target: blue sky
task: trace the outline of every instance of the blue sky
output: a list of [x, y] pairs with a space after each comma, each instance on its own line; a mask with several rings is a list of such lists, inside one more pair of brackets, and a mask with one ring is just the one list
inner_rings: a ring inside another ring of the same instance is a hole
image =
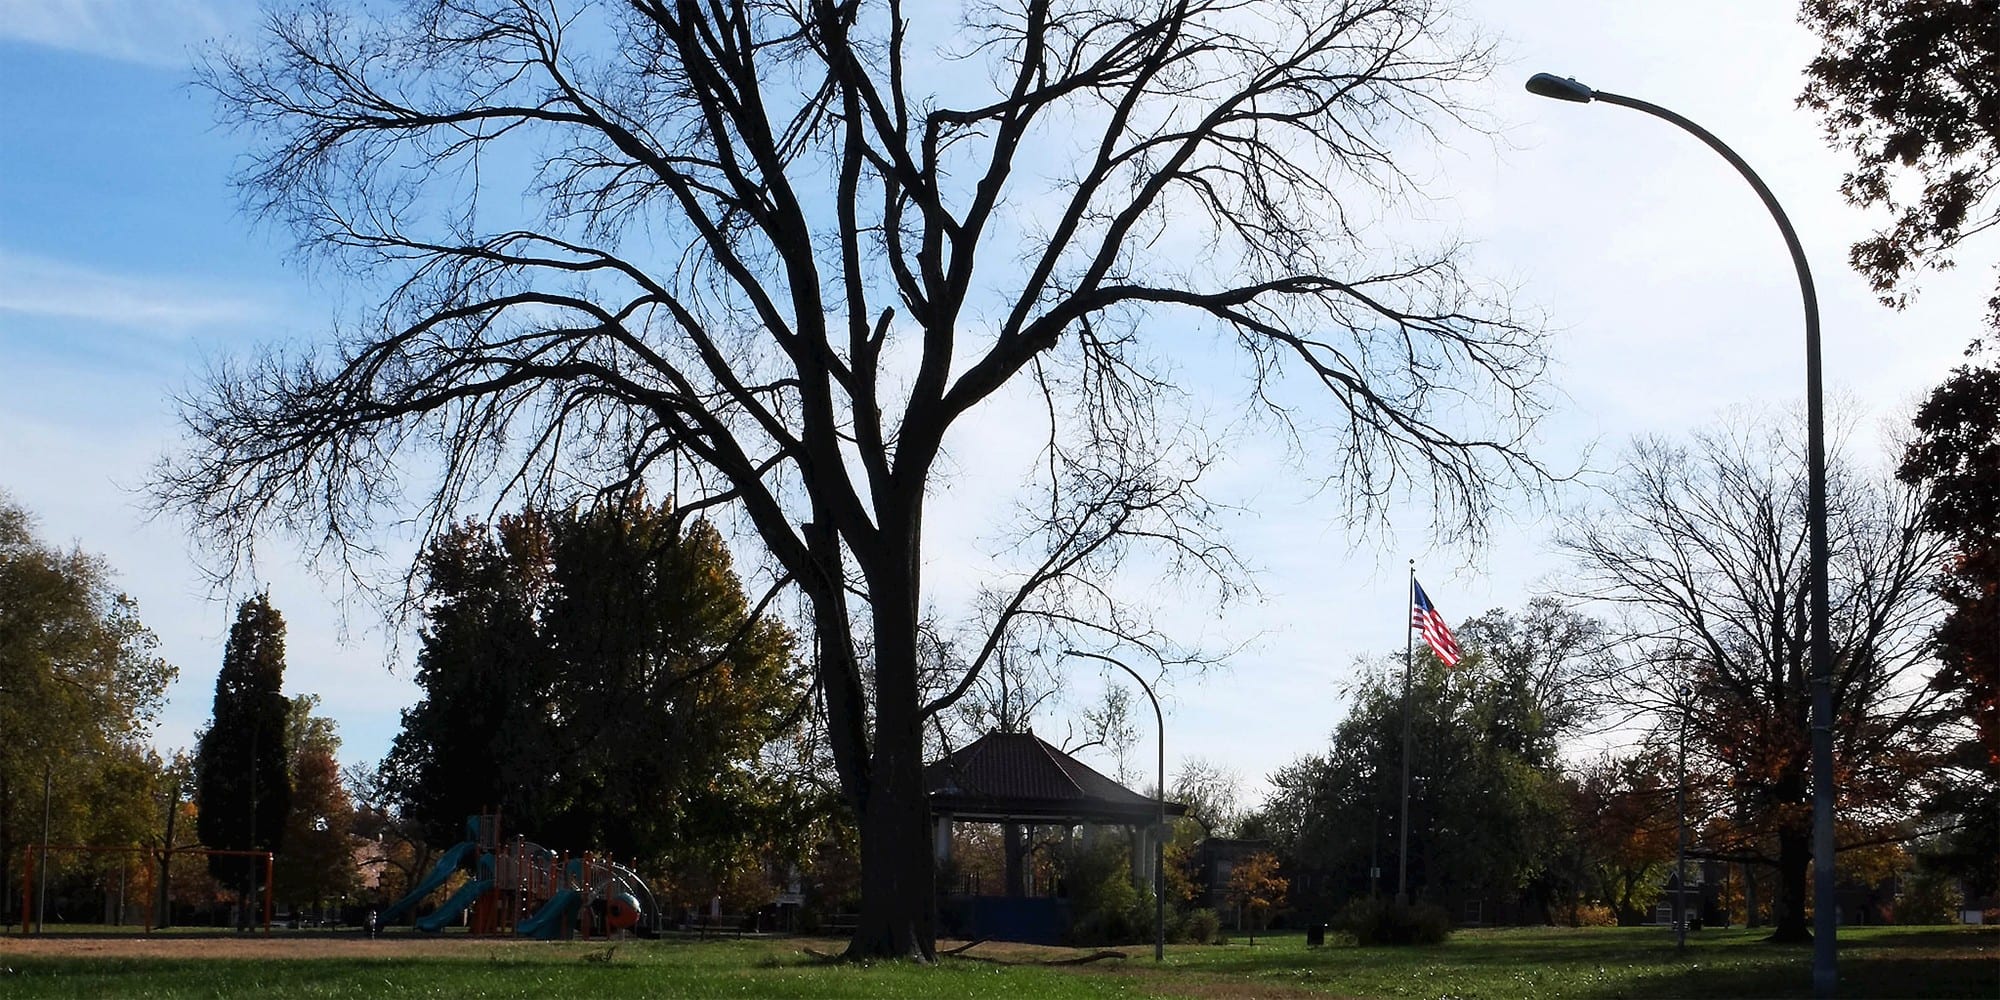
[[[1879, 307], [1845, 265], [1845, 247], [1873, 221], [1843, 205], [1836, 188], [1845, 162], [1793, 102], [1814, 43], [1782, 1], [1616, 4], [1578, 0], [1477, 0], [1466, 14], [1501, 39], [1502, 69], [1474, 98], [1503, 126], [1499, 141], [1467, 140], [1421, 160], [1437, 201], [1403, 226], [1472, 240], [1479, 266], [1549, 318], [1564, 399], [1541, 444], [1553, 465], [1575, 465], [1592, 441], [1601, 468], [1632, 433], [1686, 431], [1741, 403], [1793, 404], [1802, 394], [1797, 294], [1781, 242], [1749, 190], [1712, 152], [1668, 126], [1621, 109], [1541, 102], [1519, 89], [1528, 74], [1548, 69], [1681, 110], [1733, 144], [1766, 178], [1795, 218], [1822, 290], [1829, 383], [1850, 399], [1859, 455], [1876, 455], [1879, 429], [1945, 373], [1975, 329], [1989, 271], [1976, 266], [1930, 279], [1916, 306], [1900, 314]], [[350, 293], [330, 277], [317, 281], [286, 259], [287, 238], [244, 217], [228, 184], [240, 140], [215, 126], [208, 97], [189, 86], [191, 47], [255, 28], [251, 5], [190, 0], [133, 3], [0, 1], [0, 479], [0, 487], [39, 516], [43, 536], [106, 555], [181, 674], [156, 739], [164, 748], [186, 745], [204, 720], [235, 594], [212, 591], [175, 523], [146, 521], [136, 492], [150, 465], [178, 439], [171, 396], [198, 379], [204, 365], [275, 339], [314, 338]], [[1278, 455], [1242, 447], [1222, 482], [1243, 508], [1234, 539], [1257, 570], [1264, 599], [1217, 615], [1198, 607], [1181, 619], [1218, 641], [1255, 640], [1223, 670], [1174, 682], [1168, 692], [1169, 762], [1200, 755], [1241, 773], [1253, 799], [1264, 774], [1299, 754], [1322, 750], [1355, 655], [1401, 648], [1406, 558], [1419, 558], [1427, 590], [1450, 621], [1522, 603], [1559, 563], [1547, 553], [1540, 514], [1501, 519], [1492, 546], [1477, 554], [1426, 548], [1427, 512], [1404, 507], [1384, 532], [1357, 539]], [[278, 539], [266, 544], [258, 578], [291, 623], [289, 686], [322, 695], [356, 762], [380, 756], [414, 690], [369, 610], [295, 563]], [[974, 456], [1006, 448], [1004, 422], [990, 421], [955, 440], [964, 508], [937, 517], [938, 530], [974, 533], [985, 503]], [[973, 583], [945, 561], [936, 575], [945, 599]]]

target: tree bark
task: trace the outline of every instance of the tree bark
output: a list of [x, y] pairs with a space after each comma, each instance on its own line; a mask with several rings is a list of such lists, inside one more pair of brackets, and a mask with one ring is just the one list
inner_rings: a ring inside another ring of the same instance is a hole
[[880, 773], [861, 818], [861, 914], [846, 955], [850, 958], [904, 958], [927, 962], [935, 959], [935, 865], [927, 838], [923, 835], [929, 824], [929, 811], [921, 780], [921, 768], [899, 767], [900, 758], [917, 759], [915, 753], [897, 753], [898, 762], [877, 758], [878, 767], [888, 763], [889, 769]]
[[1778, 832], [1779, 856], [1777, 866], [1777, 882], [1774, 903], [1774, 931], [1766, 940], [1778, 943], [1800, 943], [1812, 941], [1812, 935], [1805, 911], [1805, 902], [1807, 898], [1808, 868], [1812, 856], [1808, 829], [1788, 827]]
[[1757, 890], [1757, 874], [1748, 862], [1742, 864], [1742, 875], [1745, 887], [1745, 927], [1754, 929], [1762, 927], [1762, 920], [1759, 912]]
[[922, 718], [918, 696], [916, 517], [912, 514], [904, 543], [890, 546], [887, 559], [867, 560], [875, 643], [875, 724], [867, 795], [859, 811], [861, 851], [861, 916], [846, 954], [848, 958], [904, 958], [928, 963], [935, 959], [936, 866], [931, 843], [931, 816], [923, 774]]
[[14, 916], [14, 903], [19, 897], [9, 889], [16, 884], [11, 864], [15, 856], [16, 846], [13, 830], [12, 790], [4, 776], [0, 776], [0, 918], [10, 918]]

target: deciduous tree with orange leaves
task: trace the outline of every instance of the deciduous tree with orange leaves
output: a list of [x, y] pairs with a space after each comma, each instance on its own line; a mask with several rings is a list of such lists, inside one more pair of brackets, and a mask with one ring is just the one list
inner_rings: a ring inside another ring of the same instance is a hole
[[1277, 857], [1269, 852], [1258, 852], [1246, 857], [1232, 869], [1227, 887], [1227, 898], [1241, 915], [1244, 929], [1250, 932], [1250, 940], [1253, 945], [1255, 932], [1266, 926], [1273, 911], [1286, 905], [1290, 881], [1280, 875]]

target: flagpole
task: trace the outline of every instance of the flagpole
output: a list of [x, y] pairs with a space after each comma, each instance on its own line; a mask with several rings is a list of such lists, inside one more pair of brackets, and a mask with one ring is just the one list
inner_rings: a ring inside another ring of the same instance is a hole
[[1406, 590], [1408, 608], [1404, 620], [1406, 635], [1406, 658], [1402, 689], [1402, 780], [1401, 807], [1399, 811], [1399, 848], [1400, 852], [1396, 901], [1398, 905], [1406, 905], [1409, 901], [1407, 882], [1410, 794], [1410, 764], [1412, 737], [1410, 710], [1410, 696], [1414, 641], [1413, 629], [1415, 589], [1414, 558], [1410, 562], [1409, 584]]

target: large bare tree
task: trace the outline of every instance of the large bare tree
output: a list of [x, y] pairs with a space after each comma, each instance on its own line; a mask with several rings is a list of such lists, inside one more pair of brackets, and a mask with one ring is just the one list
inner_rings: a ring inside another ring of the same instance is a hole
[[[262, 530], [292, 531], [335, 558], [368, 543], [371, 514], [393, 510], [436, 533], [462, 505], [582, 497], [668, 476], [683, 511], [731, 510], [765, 546], [775, 580], [803, 589], [820, 642], [819, 686], [839, 779], [862, 828], [863, 908], [851, 955], [933, 955], [932, 872], [921, 770], [923, 724], [971, 689], [1008, 628], [1029, 619], [1085, 642], [1171, 646], [1113, 594], [1108, 573], [1127, 552], [1215, 574], [1236, 568], [1194, 480], [1215, 456], [1172, 381], [1173, 344], [1204, 333], [1238, 344], [1252, 411], [1310, 448], [1312, 467], [1365, 515], [1406, 490], [1435, 503], [1444, 532], [1478, 532], [1497, 488], [1541, 474], [1519, 446], [1537, 414], [1542, 335], [1460, 270], [1460, 247], [1420, 251], [1371, 242], [1368, 219], [1422, 190], [1397, 167], [1398, 147], [1427, 148], [1467, 120], [1455, 86], [1486, 71], [1487, 53], [1437, 0], [1012, 0], [958, 6], [858, 0], [414, 0], [396, 11], [307, 2], [277, 12], [257, 48], [216, 54], [204, 79], [255, 143], [242, 184], [251, 202], [382, 297], [330, 344], [222, 367], [184, 408], [195, 446], [162, 467], [162, 499], [237, 559]], [[925, 519], [951, 432], [1001, 397], [1034, 401], [1043, 448], [984, 640], [942, 675], [921, 656]]]
[[[1747, 414], [1682, 444], [1652, 437], [1635, 442], [1601, 503], [1570, 518], [1558, 541], [1576, 560], [1583, 593], [1623, 608], [1624, 653], [1595, 680], [1612, 701], [1634, 712], [1624, 721], [1657, 723], [1665, 733], [1688, 718], [1689, 767], [1724, 777], [1732, 834], [1703, 848], [1716, 856], [1774, 867], [1777, 874], [1774, 941], [1809, 940], [1805, 909], [1811, 826], [1807, 595], [1809, 582], [1804, 454], [1794, 421]], [[1928, 640], [1940, 606], [1924, 587], [1943, 547], [1940, 537], [1921, 528], [1923, 493], [1833, 458], [1829, 482], [1831, 615], [1838, 850], [1907, 837], [1919, 778], [1942, 746], [1939, 729], [1951, 719], [1949, 702], [1927, 683], [1936, 666]]]

